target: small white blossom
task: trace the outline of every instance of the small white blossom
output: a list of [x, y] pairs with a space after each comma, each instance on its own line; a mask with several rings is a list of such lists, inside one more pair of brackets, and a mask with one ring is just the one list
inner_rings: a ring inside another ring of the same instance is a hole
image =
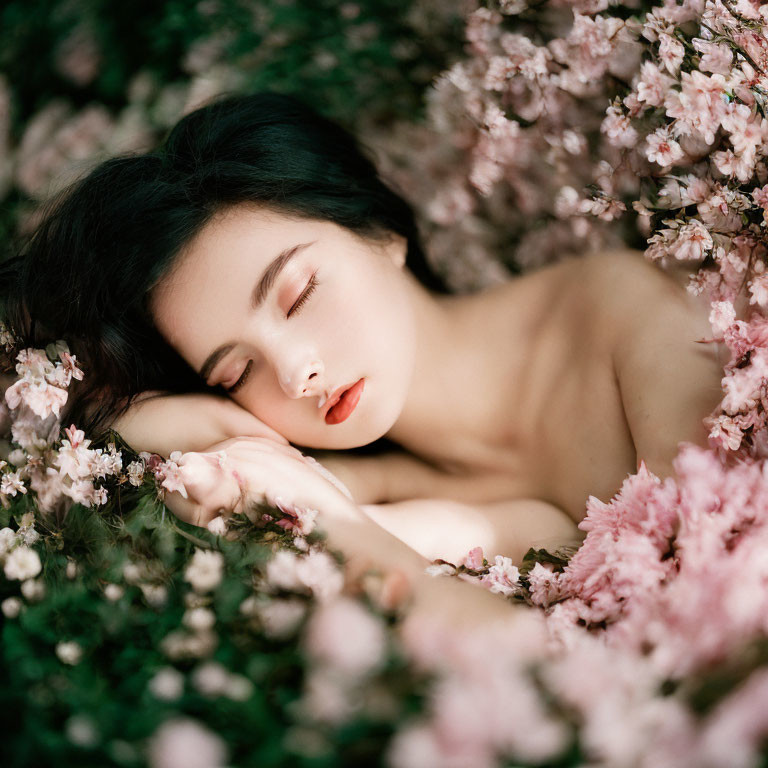
[[110, 583], [105, 586], [104, 591], [105, 597], [112, 602], [116, 602], [123, 597], [125, 589], [121, 586], [113, 583]]
[[201, 694], [211, 697], [223, 695], [228, 685], [230, 676], [228, 671], [224, 666], [217, 662], [209, 661], [196, 668], [191, 676], [191, 681], [194, 686]]
[[426, 567], [425, 572], [426, 574], [434, 577], [455, 575], [456, 569], [453, 565], [445, 563], [433, 564]]
[[146, 601], [151, 607], [159, 608], [166, 604], [167, 598], [167, 588], [163, 585], [140, 583], [139, 586]]
[[227, 697], [236, 701], [245, 701], [250, 698], [253, 693], [253, 683], [247, 678], [241, 675], [230, 675], [226, 688], [223, 693]]
[[194, 720], [187, 718], [176, 718], [164, 722], [153, 735], [148, 745], [149, 763], [153, 768], [219, 768], [227, 764], [227, 748], [225, 742], [217, 735], [206, 727]]
[[224, 558], [220, 552], [197, 549], [185, 571], [184, 578], [197, 592], [206, 592], [212, 590], [221, 582], [224, 566]]
[[16, 618], [19, 614], [23, 606], [22, 601], [17, 597], [8, 597], [0, 603], [0, 608], [5, 616], [10, 619]]
[[19, 471], [4, 473], [0, 479], [0, 493], [9, 496], [16, 496], [17, 493], [26, 494], [27, 490], [20, 476]]
[[140, 461], [134, 461], [129, 463], [126, 469], [128, 480], [131, 485], [138, 487], [142, 485], [144, 477], [144, 464]]
[[186, 611], [182, 619], [183, 624], [193, 630], [206, 630], [211, 629], [215, 625], [216, 619], [215, 614], [209, 609], [201, 607]]
[[207, 525], [208, 530], [215, 535], [224, 536], [227, 532], [227, 523], [223, 516], [219, 515], [211, 520]]
[[141, 567], [135, 563], [129, 562], [123, 566], [123, 577], [128, 584], [137, 585], [143, 577], [143, 571]]
[[82, 647], [76, 641], [65, 641], [57, 644], [55, 650], [58, 657], [63, 663], [70, 665], [76, 665], [81, 661], [83, 653]]
[[23, 581], [37, 576], [42, 571], [42, 565], [37, 551], [25, 546], [20, 546], [15, 549], [7, 556], [4, 567], [4, 572], [7, 579]]
[[99, 737], [96, 725], [92, 718], [82, 715], [76, 715], [69, 718], [65, 725], [65, 732], [70, 742], [78, 746], [87, 748], [95, 746], [98, 743]]
[[16, 532], [12, 529], [8, 527], [0, 529], [0, 558], [7, 554], [15, 544], [17, 540]]
[[44, 598], [46, 592], [45, 583], [40, 579], [28, 579], [22, 583], [21, 588], [22, 595], [30, 602], [38, 602]]
[[155, 673], [148, 683], [148, 687], [153, 696], [159, 700], [168, 701], [176, 700], [182, 695], [184, 686], [184, 676], [179, 671], [172, 667], [163, 667]]

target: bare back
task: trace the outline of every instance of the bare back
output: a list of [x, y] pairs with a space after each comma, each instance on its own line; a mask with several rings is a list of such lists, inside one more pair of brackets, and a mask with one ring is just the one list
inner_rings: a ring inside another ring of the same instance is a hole
[[[673, 457], [680, 440], [706, 445], [706, 434], [701, 422], [719, 402], [723, 360], [714, 346], [697, 343], [711, 335], [707, 299], [691, 297], [684, 289], [687, 272], [680, 268], [672, 276], [644, 260], [642, 253], [629, 251], [606, 253], [562, 262], [520, 278], [478, 297], [477, 314], [496, 313], [495, 327], [504, 326], [503, 313], [509, 314], [509, 326], [520, 326], [520, 313], [535, 316], [526, 364], [504, 382], [507, 395], [498, 399], [496, 432], [453, 441], [428, 439], [414, 451], [444, 475], [445, 496], [489, 502], [534, 497], [565, 511], [576, 523], [584, 517], [586, 500], [591, 494], [606, 502], [617, 492], [626, 476], [638, 470], [638, 437], [646, 410], [648, 427], [661, 398], [674, 401], [665, 405], [677, 409], [680, 424], [662, 424], [653, 432], [654, 456]], [[673, 390], [641, 384], [661, 377], [655, 373], [672, 368], [680, 383]], [[652, 354], [625, 358], [620, 352], [626, 349], [650, 349]], [[649, 467], [663, 475], [670, 470], [664, 460]], [[430, 491], [434, 495], [441, 485], [439, 473]], [[510, 335], [508, 345], [520, 342]]]

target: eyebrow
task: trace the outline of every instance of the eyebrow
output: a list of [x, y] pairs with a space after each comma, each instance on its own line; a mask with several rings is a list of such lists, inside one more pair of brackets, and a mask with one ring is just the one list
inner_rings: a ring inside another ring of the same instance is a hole
[[[281, 272], [293, 256], [300, 252], [317, 241], [311, 241], [286, 248], [269, 264], [252, 292], [250, 303], [251, 309], [257, 309], [263, 304]], [[234, 348], [235, 344], [231, 342], [220, 346], [208, 356], [202, 366], [199, 374], [206, 382], [210, 375], [219, 362]]]

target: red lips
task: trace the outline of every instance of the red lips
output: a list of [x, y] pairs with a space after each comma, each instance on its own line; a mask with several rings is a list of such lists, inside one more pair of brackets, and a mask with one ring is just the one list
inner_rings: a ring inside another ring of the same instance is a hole
[[364, 386], [364, 377], [353, 384], [342, 387], [336, 390], [328, 402], [328, 406], [325, 413], [325, 421], [329, 424], [337, 424], [342, 422], [348, 418], [354, 410], [361, 396]]

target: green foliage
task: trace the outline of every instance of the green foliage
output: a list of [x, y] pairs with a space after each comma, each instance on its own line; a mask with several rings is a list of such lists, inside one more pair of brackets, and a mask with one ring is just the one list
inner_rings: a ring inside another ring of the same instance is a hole
[[[149, 71], [162, 85], [189, 77], [183, 61], [193, 45], [209, 40], [221, 40], [219, 61], [241, 72], [243, 89], [274, 89], [296, 93], [331, 116], [351, 123], [361, 111], [383, 120], [414, 114], [420, 110], [422, 91], [461, 49], [464, 29], [457, 2], [455, 12], [437, 15], [431, 33], [425, 37], [410, 20], [414, 4], [406, 0], [361, 0], [355, 3], [339, 3], [334, 0], [221, 0], [192, 3], [181, 0], [137, 0], [131, 3], [115, 3], [108, 0], [8, 0], [0, 11], [0, 70], [6, 74], [14, 90], [14, 133], [20, 136], [29, 117], [53, 98], [65, 97], [78, 106], [97, 101], [113, 109], [123, 106], [131, 78], [140, 71]], [[98, 76], [84, 87], [72, 82], [57, 67], [57, 51], [78, 26], [88, 29], [96, 42], [100, 62]]]

